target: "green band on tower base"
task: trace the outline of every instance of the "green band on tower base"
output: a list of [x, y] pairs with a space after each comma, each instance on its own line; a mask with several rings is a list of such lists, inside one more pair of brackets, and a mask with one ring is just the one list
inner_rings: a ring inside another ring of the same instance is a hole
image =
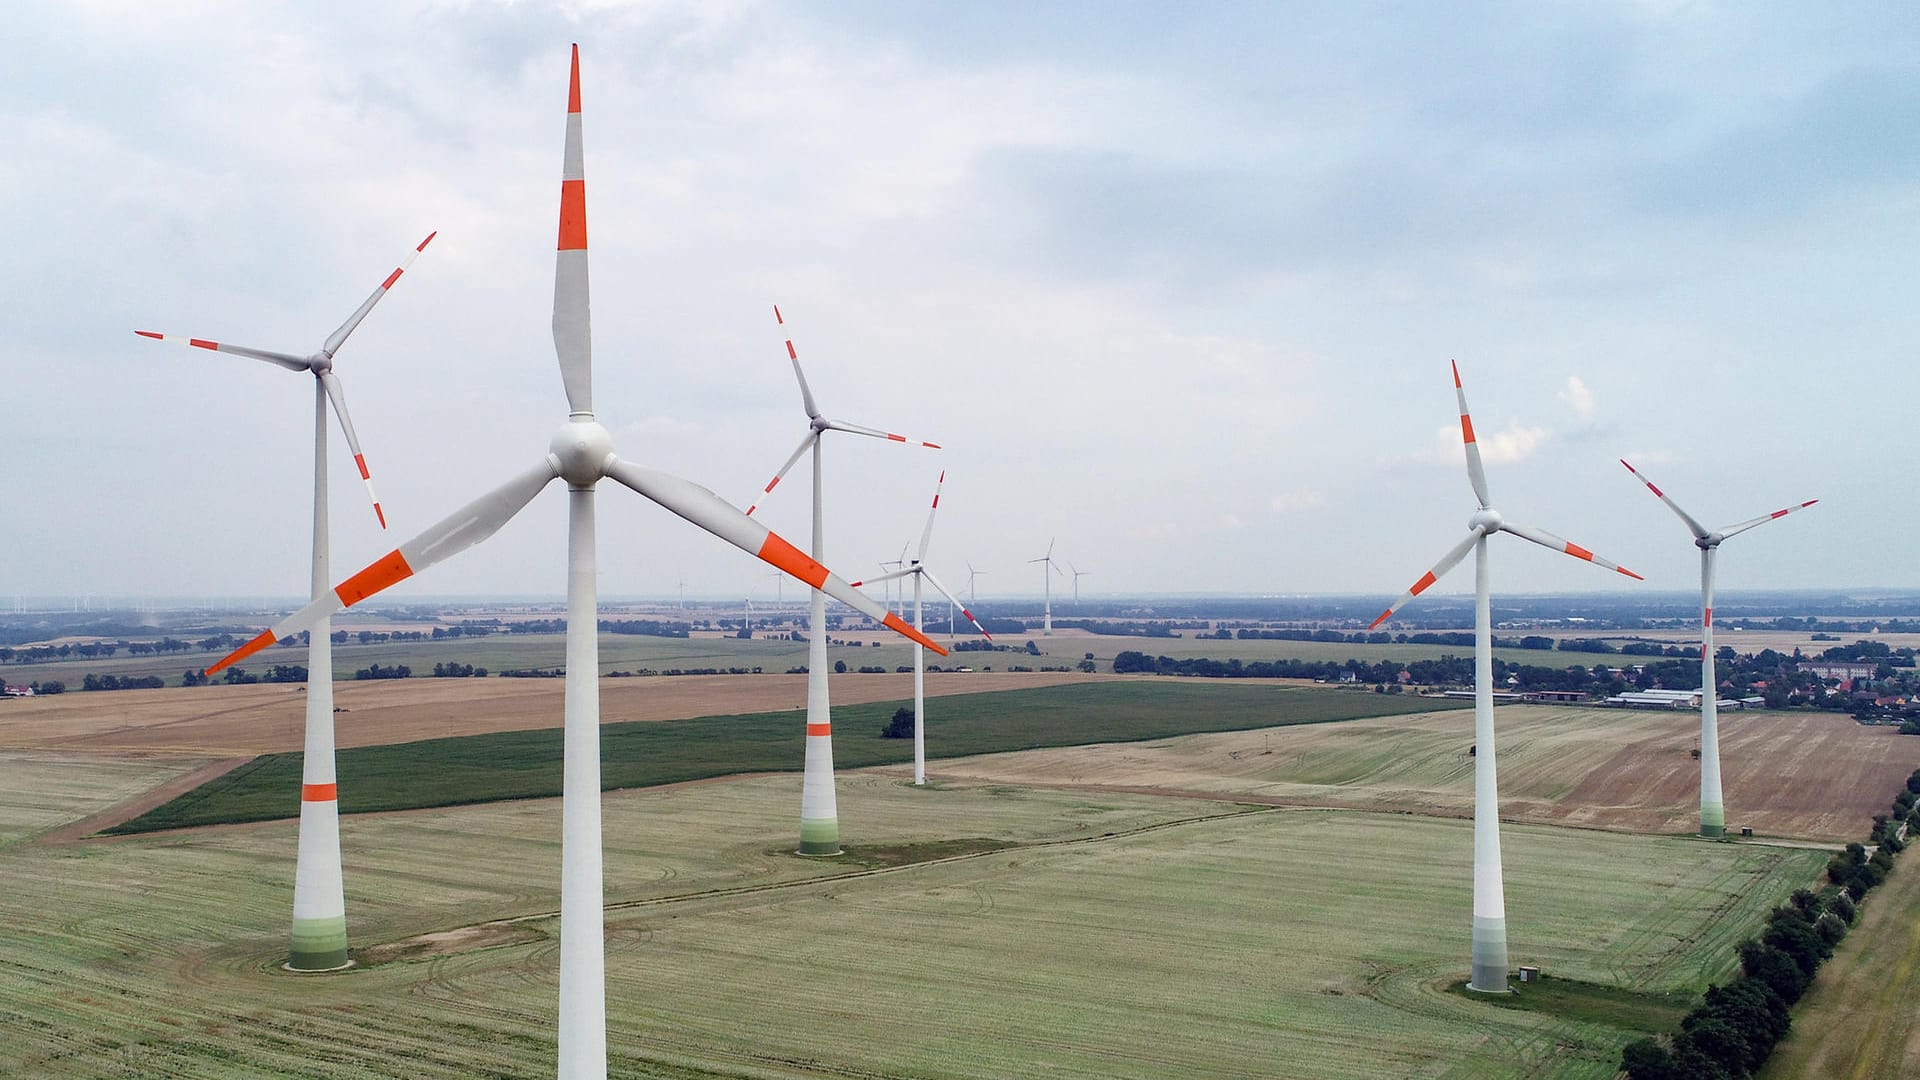
[[1725, 835], [1724, 809], [1723, 804], [1704, 804], [1701, 809], [1701, 820], [1700, 835], [1708, 837], [1721, 837]]
[[799, 853], [803, 855], [836, 855], [841, 853], [837, 818], [802, 820]]
[[341, 915], [327, 918], [297, 919], [293, 923], [290, 957], [286, 967], [298, 971], [320, 971], [337, 969], [348, 965], [347, 941], [345, 916]]

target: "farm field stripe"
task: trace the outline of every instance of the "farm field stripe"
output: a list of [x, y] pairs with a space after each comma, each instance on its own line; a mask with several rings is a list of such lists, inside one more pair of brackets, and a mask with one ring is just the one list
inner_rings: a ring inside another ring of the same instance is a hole
[[[1038, 748], [1150, 740], [1204, 732], [1334, 722], [1365, 717], [1458, 709], [1457, 702], [1272, 685], [1246, 686], [1187, 680], [1129, 679], [948, 696], [927, 721], [945, 758]], [[552, 728], [350, 749], [336, 758], [344, 814], [556, 796], [560, 791], [561, 731]], [[803, 759], [789, 712], [603, 725], [603, 790], [631, 788], [744, 773], [796, 771]], [[284, 818], [297, 814], [300, 754], [271, 754], [110, 831], [124, 833]], [[835, 749], [838, 767], [854, 768], [908, 762], [912, 748], [877, 734], [901, 700], [842, 707]]]

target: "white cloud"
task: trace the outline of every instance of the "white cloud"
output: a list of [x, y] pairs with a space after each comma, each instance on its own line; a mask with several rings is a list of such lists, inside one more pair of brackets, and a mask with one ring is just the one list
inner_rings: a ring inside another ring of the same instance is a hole
[[1271, 499], [1270, 506], [1274, 512], [1284, 513], [1314, 509], [1325, 504], [1324, 493], [1312, 490], [1294, 490], [1277, 494]]
[[1581, 416], [1586, 417], [1593, 415], [1595, 404], [1592, 390], [1577, 376], [1569, 376], [1564, 389], [1559, 392], [1558, 398]]
[[[1528, 459], [1550, 438], [1551, 433], [1548, 428], [1523, 426], [1518, 420], [1511, 420], [1503, 431], [1489, 431], [1476, 428], [1476, 439], [1484, 463], [1488, 465], [1512, 464]], [[1424, 462], [1454, 464], [1464, 462], [1464, 452], [1460, 427], [1455, 422], [1436, 429], [1433, 445], [1426, 451], [1415, 455], [1415, 459]]]
[[1244, 526], [1243, 520], [1239, 515], [1232, 513], [1228, 513], [1220, 516], [1218, 523], [1221, 528], [1226, 529], [1238, 529]]

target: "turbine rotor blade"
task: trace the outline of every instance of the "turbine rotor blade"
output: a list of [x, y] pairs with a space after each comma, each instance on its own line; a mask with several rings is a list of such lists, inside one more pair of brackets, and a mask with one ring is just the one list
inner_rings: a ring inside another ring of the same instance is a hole
[[810, 429], [799, 445], [764, 488], [758, 500], [745, 511], [749, 517], [764, 503], [774, 489], [783, 479], [804, 453], [811, 447], [818, 436], [818, 432]]
[[832, 597], [881, 622], [885, 626], [944, 656], [947, 651], [878, 603], [849, 586], [847, 582], [704, 487], [655, 469], [610, 457], [604, 474], [679, 516]]
[[[817, 420], [821, 415], [812, 395], [797, 355], [797, 351], [790, 337], [784, 342], [803, 397], [804, 407], [810, 419]], [[784, 319], [777, 305], [773, 305], [777, 323], [784, 328]]]
[[829, 419], [824, 422], [829, 429], [883, 439], [899, 443], [916, 444], [929, 449], [941, 449], [941, 445], [882, 430]]
[[933, 585], [936, 590], [947, 597], [977, 629], [983, 637], [990, 641], [992, 637], [967, 608], [965, 604], [959, 601], [952, 591], [946, 588], [930, 571], [923, 568], [922, 572], [929, 583]]
[[1813, 499], [1723, 529], [1720, 534], [1722, 539], [1726, 538], [1816, 504], [1819, 500]]
[[354, 429], [345, 401], [343, 388], [337, 376], [330, 370], [319, 376], [352, 454], [360, 476], [367, 490], [380, 525], [383, 530], [388, 526]]
[[354, 330], [406, 271], [418, 256], [437, 234], [437, 230], [432, 232], [409, 253], [404, 260], [372, 293], [348, 319], [327, 338], [320, 351], [329, 357], [333, 356]]
[[323, 618], [363, 600], [487, 539], [522, 509], [552, 480], [560, 474], [556, 463], [548, 457], [535, 466], [471, 502], [344, 581], [333, 590], [284, 619], [206, 669], [209, 675], [313, 626]]
[[1510, 522], [1502, 521], [1500, 531], [1507, 532], [1545, 547], [1603, 567], [1637, 580], [1645, 580], [1641, 575], [1598, 556], [1589, 550], [1546, 531]]
[[1422, 593], [1459, 563], [1472, 548], [1475, 543], [1484, 536], [1484, 532], [1477, 526], [1469, 530], [1468, 536], [1442, 557], [1426, 574], [1370, 624], [1367, 629], [1371, 630], [1394, 615], [1398, 610], [1414, 597]]
[[272, 363], [292, 371], [303, 372], [310, 370], [308, 359], [284, 353], [216, 342], [209, 340], [142, 330], [135, 330], [136, 335], [146, 338], [252, 358]]
[[1697, 539], [1705, 539], [1710, 534], [1700, 523], [1681, 508], [1657, 486], [1624, 459], [1620, 459], [1620, 463], [1681, 519]]
[[572, 50], [559, 220], [553, 313], [553, 336], [569, 409], [576, 414], [591, 414], [591, 359], [587, 227], [578, 49], [577, 43]]
[[1468, 472], [1470, 481], [1481, 509], [1487, 509], [1490, 505], [1484, 467], [1476, 439], [1456, 362], [1452, 362], [1453, 376], [1455, 384]]
[[[916, 566], [910, 566], [884, 573], [878, 576], [857, 581], [851, 582], [850, 587], [857, 588], [878, 583], [883, 583], [921, 572], [921, 568]], [[896, 563], [881, 563], [882, 568]]]
[[939, 476], [927, 519], [923, 528], [915, 558], [915, 562], [924, 562], [930, 539], [939, 503], [941, 490], [944, 484], [944, 468]]

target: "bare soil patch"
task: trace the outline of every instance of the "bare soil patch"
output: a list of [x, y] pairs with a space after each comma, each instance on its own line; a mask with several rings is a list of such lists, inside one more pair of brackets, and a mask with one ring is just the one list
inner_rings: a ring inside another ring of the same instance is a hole
[[[303, 685], [248, 685], [82, 693], [8, 701], [0, 709], [0, 746], [235, 756], [300, 750], [303, 745], [305, 694]], [[336, 683], [336, 744], [342, 748], [408, 742], [422, 739], [561, 726], [564, 679], [415, 679]], [[603, 723], [681, 719], [698, 716], [804, 708], [806, 675], [602, 677], [600, 691]], [[926, 695], [934, 696], [1051, 686], [1101, 678], [1077, 672], [938, 672], [925, 675]], [[830, 680], [835, 704], [855, 704], [911, 697], [909, 675], [848, 673]]]

